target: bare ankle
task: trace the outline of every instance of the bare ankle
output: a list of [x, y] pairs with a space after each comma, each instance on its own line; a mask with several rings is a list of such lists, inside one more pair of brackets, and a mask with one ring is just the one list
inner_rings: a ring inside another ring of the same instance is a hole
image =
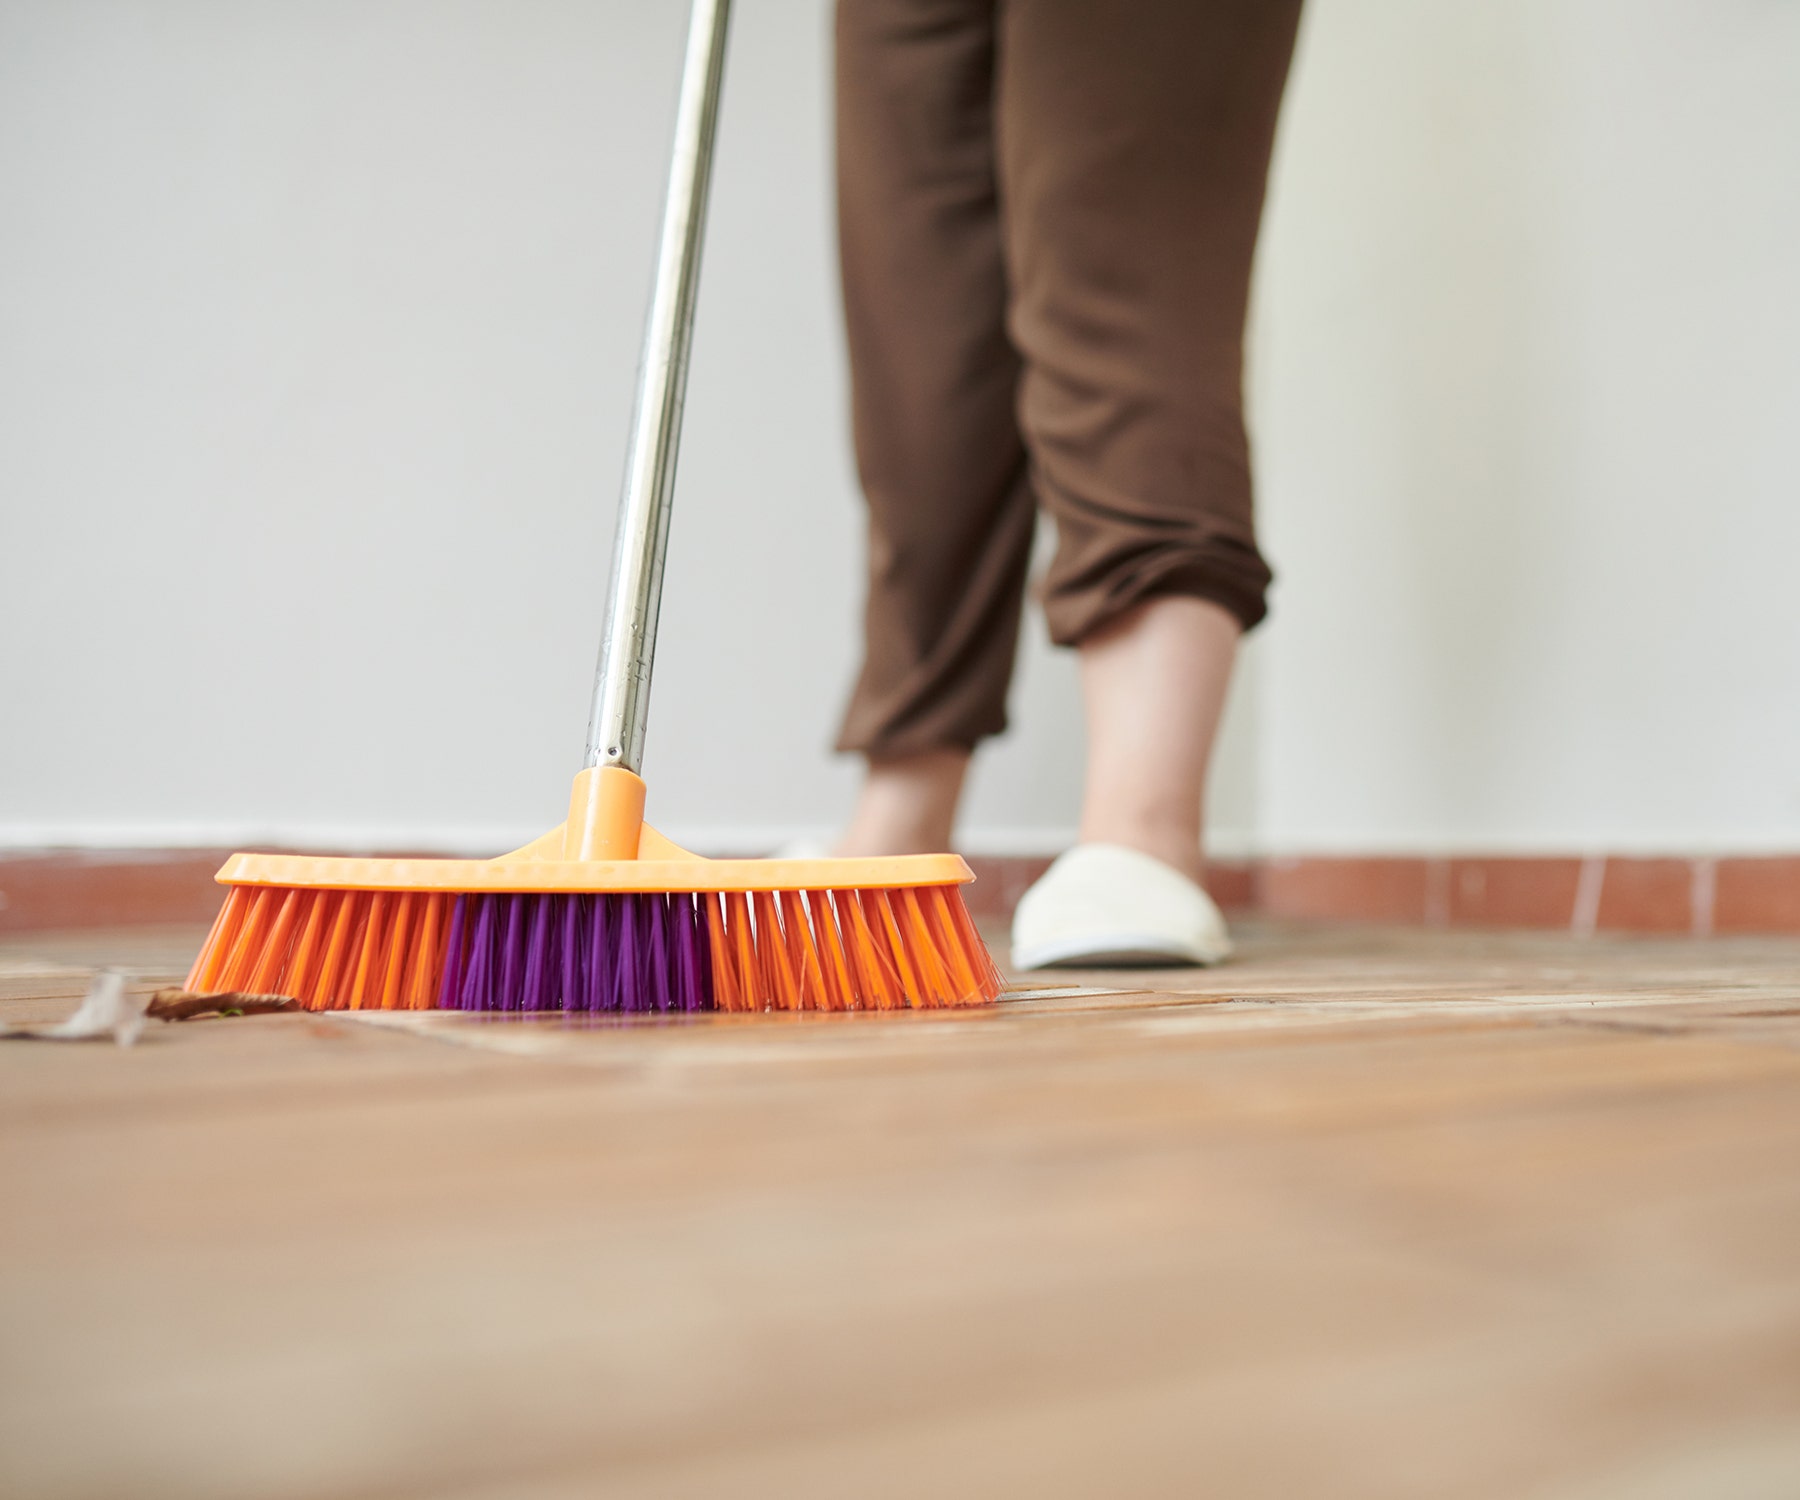
[[944, 748], [895, 757], [870, 758], [866, 777], [851, 819], [835, 851], [845, 857], [942, 852], [949, 849], [961, 791], [971, 756], [961, 748]]
[[1158, 597], [1136, 608], [1081, 644], [1081, 666], [1088, 734], [1088, 761], [1080, 837], [1086, 842], [1119, 844], [1153, 856], [1198, 881], [1204, 873], [1200, 842], [1206, 773], [1240, 632], [1236, 620], [1219, 606], [1193, 597]]
[[1119, 845], [1147, 854], [1176, 869], [1198, 884], [1204, 884], [1205, 864], [1198, 830], [1190, 826], [1144, 818], [1103, 817], [1084, 817], [1078, 836], [1081, 843], [1101, 843]]

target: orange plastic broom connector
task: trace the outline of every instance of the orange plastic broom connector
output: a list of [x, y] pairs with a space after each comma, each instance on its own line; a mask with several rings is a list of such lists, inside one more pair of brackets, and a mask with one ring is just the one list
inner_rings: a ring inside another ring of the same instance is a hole
[[217, 876], [230, 892], [187, 982], [190, 990], [290, 995], [311, 1008], [644, 1012], [924, 1009], [983, 1005], [999, 996], [1001, 978], [967, 911], [960, 888], [974, 877], [957, 855], [799, 860], [707, 860], [682, 849], [642, 822], [645, 784], [632, 772], [606, 766], [576, 777], [569, 820], [523, 848], [490, 862], [234, 854]]

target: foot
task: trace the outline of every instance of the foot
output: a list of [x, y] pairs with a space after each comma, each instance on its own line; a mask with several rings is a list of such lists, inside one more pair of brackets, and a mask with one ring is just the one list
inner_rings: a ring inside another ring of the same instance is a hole
[[1181, 870], [1136, 849], [1105, 843], [1083, 843], [1064, 853], [1019, 901], [1012, 927], [1012, 961], [1015, 968], [1211, 965], [1228, 957], [1232, 949], [1223, 917], [1207, 893]]

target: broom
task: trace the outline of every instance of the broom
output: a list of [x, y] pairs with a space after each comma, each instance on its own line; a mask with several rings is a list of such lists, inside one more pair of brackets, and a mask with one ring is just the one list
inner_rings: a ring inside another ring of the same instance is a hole
[[644, 822], [642, 752], [730, 0], [693, 0], [674, 147], [613, 558], [608, 607], [584, 768], [575, 779], [567, 821], [521, 849], [489, 861], [342, 858], [238, 853], [216, 877], [230, 890], [186, 984], [190, 991], [288, 996], [311, 1008], [635, 1012], [904, 1009], [976, 1005], [995, 999], [1002, 983], [963, 903], [959, 886], [974, 878], [963, 860], [951, 854], [866, 859], [706, 860], [680, 848]]

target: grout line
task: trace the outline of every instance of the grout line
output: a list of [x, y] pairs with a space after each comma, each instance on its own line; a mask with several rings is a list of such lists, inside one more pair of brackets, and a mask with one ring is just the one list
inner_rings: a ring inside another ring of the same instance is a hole
[[1599, 912], [1606, 868], [1606, 856], [1590, 855], [1582, 858], [1571, 916], [1570, 929], [1572, 934], [1579, 937], [1592, 937], [1597, 929]]
[[1451, 864], [1448, 859], [1436, 857], [1425, 860], [1425, 897], [1423, 923], [1430, 928], [1446, 928], [1450, 926], [1451, 906], [1450, 878]]
[[1697, 937], [1711, 937], [1715, 930], [1717, 859], [1700, 856], [1690, 861], [1690, 887], [1691, 933]]

